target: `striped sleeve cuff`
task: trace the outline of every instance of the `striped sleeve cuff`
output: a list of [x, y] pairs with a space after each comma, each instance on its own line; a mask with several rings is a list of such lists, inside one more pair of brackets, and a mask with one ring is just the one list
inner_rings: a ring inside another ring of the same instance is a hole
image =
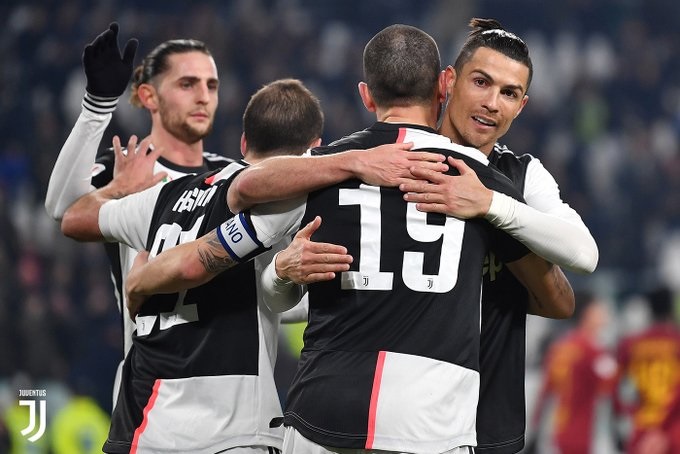
[[86, 109], [94, 113], [99, 114], [105, 114], [112, 113], [115, 109], [117, 105], [119, 97], [100, 97], [89, 94], [91, 93], [86, 92], [82, 102], [82, 106]]

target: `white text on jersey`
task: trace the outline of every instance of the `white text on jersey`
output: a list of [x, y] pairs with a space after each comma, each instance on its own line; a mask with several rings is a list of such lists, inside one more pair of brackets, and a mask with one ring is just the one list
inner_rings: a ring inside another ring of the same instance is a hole
[[207, 189], [203, 189], [195, 188], [186, 190], [177, 201], [172, 210], [176, 212], [191, 211], [198, 207], [205, 206], [213, 196], [217, 189], [217, 186], [213, 186]]

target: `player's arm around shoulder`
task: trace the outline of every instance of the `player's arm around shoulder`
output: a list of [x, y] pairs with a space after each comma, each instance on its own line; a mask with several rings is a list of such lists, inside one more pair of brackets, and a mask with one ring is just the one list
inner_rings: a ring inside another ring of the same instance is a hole
[[325, 155], [283, 156], [270, 158], [248, 167], [236, 177], [228, 192], [228, 206], [234, 213], [251, 207], [256, 204], [299, 197], [327, 186], [352, 178], [357, 178], [371, 185], [393, 187], [414, 178], [409, 169], [416, 167], [442, 172], [447, 170], [448, 166], [442, 162], [445, 158], [442, 154], [427, 152], [410, 152], [413, 143], [397, 143], [381, 145], [367, 150], [351, 150]]
[[568, 280], [560, 268], [534, 253], [530, 253], [515, 261], [506, 264], [514, 275], [527, 289], [529, 293], [529, 300], [528, 313], [549, 318], [561, 319], [571, 317], [575, 307], [575, 299], [573, 290]]
[[558, 183], [538, 158], [532, 158], [526, 169], [525, 189], [524, 194], [527, 205], [551, 217], [552, 227], [560, 233], [564, 243], [559, 246], [573, 250], [572, 265], [571, 269], [576, 272], [583, 273], [590, 273], [594, 271], [599, 260], [599, 250], [597, 244], [590, 231], [583, 221], [578, 212], [562, 199]]
[[412, 172], [422, 180], [401, 184], [400, 189], [405, 192], [404, 199], [410, 202], [415, 202], [418, 210], [429, 212], [438, 212], [465, 219], [475, 217], [483, 217], [496, 227], [505, 231], [520, 241], [537, 254], [564, 268], [574, 272], [589, 273], [595, 269], [598, 259], [598, 251], [594, 240], [576, 212], [561, 201], [556, 183], [550, 185], [547, 177], [542, 179], [533, 194], [541, 194], [543, 187], [548, 194], [524, 203], [498, 191], [492, 191], [483, 185], [473, 170], [462, 161], [449, 158], [449, 163], [459, 171], [459, 176], [448, 175], [414, 169]]

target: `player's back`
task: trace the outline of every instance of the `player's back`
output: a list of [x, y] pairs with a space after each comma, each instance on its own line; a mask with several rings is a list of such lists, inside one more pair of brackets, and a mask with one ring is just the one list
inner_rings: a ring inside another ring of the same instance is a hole
[[[474, 427], [479, 381], [478, 369], [479, 315], [482, 263], [487, 250], [492, 244], [513, 261], [527, 251], [482, 220], [464, 221], [446, 216], [422, 213], [404, 201], [401, 191], [367, 185], [357, 180], [351, 180], [309, 195], [302, 225], [318, 214], [324, 220], [313, 240], [343, 244], [354, 258], [351, 269], [332, 281], [309, 285], [310, 314], [299, 368], [287, 398], [286, 421], [312, 441], [330, 446], [411, 451], [445, 450], [475, 442]], [[486, 159], [479, 151], [458, 146], [425, 128], [378, 123], [371, 128], [340, 142], [340, 146], [414, 141], [414, 149], [442, 152], [464, 160], [475, 169], [482, 181], [496, 189], [515, 194], [506, 178], [487, 167]]]
[[[153, 296], [143, 305], [137, 318], [137, 329], [130, 352], [124, 364], [121, 391], [112, 419], [112, 427], [106, 449], [111, 452], [128, 449], [133, 444], [163, 452], [214, 452], [242, 445], [280, 446], [282, 437], [281, 429], [269, 427], [270, 419], [282, 416], [273, 377], [278, 317], [259, 304], [254, 262], [250, 262], [222, 273], [206, 284], [184, 292]], [[235, 162], [220, 172], [182, 178], [162, 188], [156, 201], [147, 243], [151, 257], [178, 244], [190, 241], [213, 229], [232, 215], [226, 205], [226, 193], [234, 174], [245, 166]]]
[[[126, 356], [132, 344], [132, 335], [136, 327], [127, 315], [123, 298], [124, 278], [131, 267], [137, 254], [135, 250], [119, 243], [105, 243], [104, 247], [110, 264], [110, 268], [115, 288], [115, 294], [121, 318], [121, 323], [123, 330], [124, 355]], [[176, 164], [160, 156], [154, 167], [154, 173], [166, 172], [167, 176], [161, 184], [190, 175], [200, 174], [222, 168], [234, 161], [230, 159], [213, 153], [204, 152], [202, 164], [198, 166], [184, 166]], [[98, 151], [96, 159], [92, 169], [92, 185], [97, 188], [103, 187], [113, 179], [114, 163], [114, 148], [103, 148]], [[120, 379], [118, 371], [116, 379]], [[114, 399], [116, 394], [114, 389]]]

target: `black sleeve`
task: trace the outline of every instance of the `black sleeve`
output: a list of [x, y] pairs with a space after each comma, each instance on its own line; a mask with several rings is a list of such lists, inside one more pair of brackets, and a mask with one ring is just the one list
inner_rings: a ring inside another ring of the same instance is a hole
[[97, 188], [101, 188], [110, 182], [113, 178], [113, 173], [115, 157], [113, 148], [107, 148], [98, 150], [92, 170], [91, 184]]
[[504, 231], [501, 230], [494, 227], [490, 224], [488, 224], [491, 231], [491, 243], [490, 248], [494, 253], [502, 262], [507, 263], [520, 259], [530, 253], [530, 250], [523, 244]]
[[[509, 178], [504, 175], [493, 166], [485, 166], [480, 163], [467, 161], [467, 164], [475, 170], [482, 183], [488, 188], [505, 194], [523, 203], [526, 203], [520, 191]], [[530, 252], [528, 248], [523, 244], [504, 231], [496, 228], [486, 221], [489, 226], [491, 241], [491, 249], [499, 259], [505, 263], [511, 262], [520, 259]]]

